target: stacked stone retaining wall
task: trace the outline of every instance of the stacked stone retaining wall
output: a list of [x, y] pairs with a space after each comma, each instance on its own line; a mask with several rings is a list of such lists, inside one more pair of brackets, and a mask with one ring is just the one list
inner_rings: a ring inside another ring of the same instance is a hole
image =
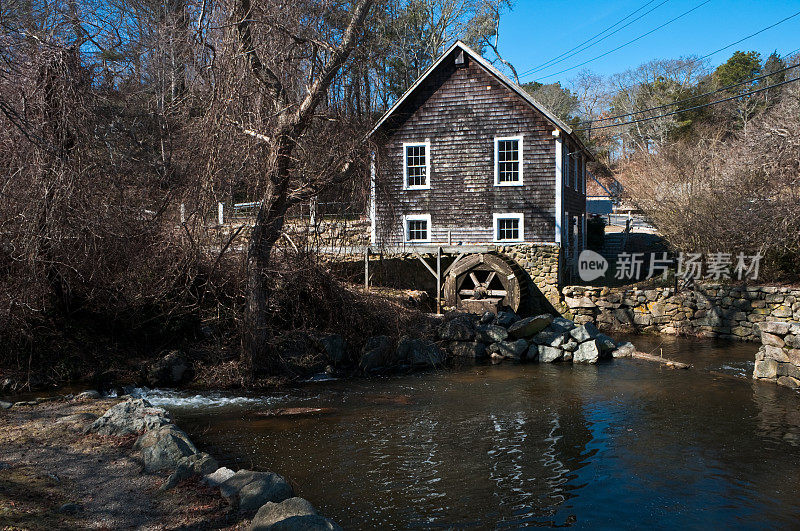
[[370, 221], [366, 219], [321, 219], [314, 225], [310, 225], [307, 220], [295, 220], [291, 219], [286, 222], [285, 231], [290, 235], [308, 236], [316, 241], [318, 245], [324, 248], [338, 248], [345, 249], [355, 247], [363, 247], [370, 244]]
[[[530, 278], [531, 284], [529, 288], [531, 307], [522, 309], [522, 313], [539, 313], [554, 308], [562, 310], [562, 303], [559, 288], [559, 266], [561, 247], [557, 245], [528, 243], [498, 247], [498, 253], [516, 262]], [[541, 300], [542, 295], [547, 302]]]
[[772, 381], [778, 384], [795, 389], [800, 388], [800, 323], [792, 322], [767, 322], [759, 324], [760, 336], [762, 344], [756, 355], [753, 378], [760, 380]]
[[656, 333], [728, 338], [746, 341], [760, 341], [758, 324], [770, 321], [800, 321], [800, 289], [770, 286], [728, 286], [710, 284], [696, 287], [690, 290], [676, 290], [671, 288], [644, 289], [633, 287], [597, 287], [569, 286], [562, 289], [565, 305], [577, 323], [592, 322], [602, 329], [614, 331]]

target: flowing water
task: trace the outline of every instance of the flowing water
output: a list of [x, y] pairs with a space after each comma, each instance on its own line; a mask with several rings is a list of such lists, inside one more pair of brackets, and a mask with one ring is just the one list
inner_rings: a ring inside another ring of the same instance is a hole
[[[168, 407], [197, 444], [229, 466], [276, 471], [293, 481], [296, 492], [347, 529], [457, 528], [516, 528], [530, 526], [699, 528], [704, 527], [790, 528], [800, 526], [800, 396], [793, 391], [749, 380], [756, 346], [747, 344], [633, 337], [638, 348], [695, 364], [689, 371], [669, 370], [647, 362], [619, 360], [595, 366], [573, 366], [566, 364], [475, 366], [462, 369], [374, 379], [319, 382], [274, 396], [188, 395], [169, 392], [146, 392], [150, 400]], [[288, 407], [333, 408], [318, 416], [265, 418], [258, 413]]]

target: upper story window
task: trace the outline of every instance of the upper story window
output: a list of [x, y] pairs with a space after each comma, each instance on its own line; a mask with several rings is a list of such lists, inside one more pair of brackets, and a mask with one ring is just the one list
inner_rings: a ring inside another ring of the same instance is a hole
[[422, 143], [403, 143], [404, 161], [404, 189], [426, 189], [430, 188], [430, 143], [426, 141]]
[[504, 214], [494, 214], [494, 240], [498, 242], [519, 242], [524, 241], [523, 213], [506, 213]]
[[405, 240], [408, 242], [431, 242], [431, 219], [430, 215], [426, 214], [424, 215], [409, 215], [404, 217], [404, 224]]
[[495, 186], [517, 186], [522, 185], [522, 170], [523, 136], [517, 136], [513, 137], [495, 137]]

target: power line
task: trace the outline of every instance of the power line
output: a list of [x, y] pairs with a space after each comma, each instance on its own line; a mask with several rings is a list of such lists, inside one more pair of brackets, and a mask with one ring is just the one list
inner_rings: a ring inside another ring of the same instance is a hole
[[[613, 127], [617, 127], [652, 120], [706, 107], [729, 101], [758, 93], [796, 81], [800, 80], [800, 76], [793, 79], [787, 80], [739, 95], [733, 96], [712, 102], [655, 116], [632, 120], [623, 123], [606, 125], [595, 127], [574, 128], [573, 131], [580, 131], [602, 129]], [[618, 118], [615, 116], [608, 119]]]
[[664, 108], [694, 100], [717, 93], [725, 91], [735, 87], [748, 84], [761, 79], [775, 75], [800, 66], [800, 62], [775, 71], [768, 73], [737, 83], [711, 91], [661, 105], [611, 117], [601, 118], [594, 119], [584, 123], [600, 122], [630, 116]]
[[698, 58], [695, 60], [698, 61], [707, 58], [719, 52], [729, 48], [738, 44], [750, 38], [766, 31], [773, 28], [778, 25], [784, 22], [800, 15], [800, 11], [798, 11], [793, 14], [788, 16], [781, 20], [773, 24], [755, 32], [734, 42], [716, 50]]
[[584, 46], [626, 20], [651, 4], [657, 0], [650, 0], [650, 1], [614, 24], [595, 35], [563, 53], [537, 66], [531, 68], [523, 72], [519, 77], [523, 77], [550, 67], [563, 61], [591, 47], [596, 45], [639, 20], [653, 11], [659, 8], [670, 0], [665, 0], [643, 14], [599, 40], [588, 45]]
[[651, 30], [613, 49], [603, 53], [593, 58], [587, 60], [572, 67], [538, 78], [540, 80], [555, 76], [565, 72], [573, 70], [612, 53], [641, 39], [651, 34], [685, 16], [708, 4], [712, 0], [705, 0], [705, 1], [662, 24]]
[[[702, 60], [742, 42], [777, 26], [787, 21], [800, 15], [800, 10], [772, 24], [729, 44], [695, 59], [688, 61], [687, 65], [692, 65]], [[800, 47], [783, 55], [783, 57], [788, 57], [792, 54], [800, 50]], [[624, 90], [636, 86], [636, 84], [619, 88], [619, 90]]]

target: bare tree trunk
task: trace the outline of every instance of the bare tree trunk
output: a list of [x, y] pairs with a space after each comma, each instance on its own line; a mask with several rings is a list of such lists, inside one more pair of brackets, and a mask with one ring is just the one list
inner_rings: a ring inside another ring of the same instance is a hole
[[[269, 153], [270, 162], [267, 188], [252, 233], [247, 258], [248, 302], [243, 339], [242, 363], [247, 377], [251, 378], [257, 365], [273, 370], [277, 361], [270, 351], [268, 332], [270, 287], [267, 276], [272, 252], [283, 231], [285, 215], [293, 201], [288, 192], [293, 168], [292, 157], [298, 140], [311, 123], [317, 106], [322, 102], [336, 75], [345, 63], [362, 31], [373, 0], [358, 0], [353, 7], [350, 20], [340, 43], [309, 88], [305, 96], [293, 112], [280, 115]], [[287, 97], [278, 78], [258, 56], [253, 45], [251, 29], [248, 18], [251, 12], [249, 0], [240, 0], [240, 13], [245, 15], [237, 24], [243, 51], [248, 56], [253, 73], [278, 103]]]
[[248, 298], [246, 316], [246, 329], [243, 336], [242, 360], [247, 377], [252, 377], [257, 362], [264, 364], [267, 370], [273, 370], [276, 362], [269, 349], [269, 298], [270, 290], [268, 272], [272, 252], [283, 231], [285, 216], [291, 204], [288, 195], [289, 178], [291, 171], [291, 154], [294, 148], [294, 140], [284, 134], [276, 139], [274, 162], [268, 176], [268, 190], [259, 209], [251, 237], [247, 260]]

